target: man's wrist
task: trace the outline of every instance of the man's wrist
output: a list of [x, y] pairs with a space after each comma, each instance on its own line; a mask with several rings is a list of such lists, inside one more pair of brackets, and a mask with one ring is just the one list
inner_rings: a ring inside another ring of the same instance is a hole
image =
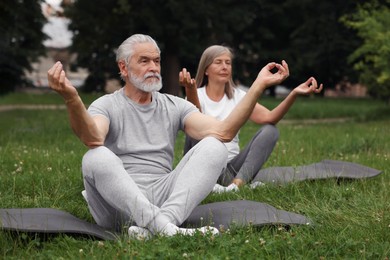
[[78, 95], [70, 98], [65, 99], [65, 104], [68, 105], [69, 105], [75, 102], [80, 100], [80, 98]]

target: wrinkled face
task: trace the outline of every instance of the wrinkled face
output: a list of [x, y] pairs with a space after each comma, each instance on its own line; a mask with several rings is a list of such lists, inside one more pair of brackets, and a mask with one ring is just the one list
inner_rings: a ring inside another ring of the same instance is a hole
[[232, 61], [231, 57], [229, 53], [225, 53], [215, 58], [212, 63], [208, 66], [205, 72], [205, 73], [208, 77], [208, 81], [213, 81], [225, 83], [229, 81], [231, 79], [232, 67]]
[[129, 80], [132, 85], [143, 91], [147, 92], [151, 92], [160, 90], [162, 86], [162, 79], [160, 73], [160, 55], [158, 51], [152, 43], [142, 43], [136, 45], [134, 49], [134, 53], [128, 62], [126, 69], [126, 73]]

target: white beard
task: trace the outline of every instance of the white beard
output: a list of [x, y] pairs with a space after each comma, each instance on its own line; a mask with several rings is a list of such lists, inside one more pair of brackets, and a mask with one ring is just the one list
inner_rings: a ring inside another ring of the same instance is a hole
[[[128, 78], [131, 84], [132, 84], [137, 88], [145, 92], [152, 92], [159, 91], [162, 87], [162, 78], [160, 74], [151, 72], [147, 73], [143, 77], [138, 77], [132, 73], [130, 71]], [[148, 83], [144, 81], [149, 77], [153, 77], [158, 78], [157, 82]]]

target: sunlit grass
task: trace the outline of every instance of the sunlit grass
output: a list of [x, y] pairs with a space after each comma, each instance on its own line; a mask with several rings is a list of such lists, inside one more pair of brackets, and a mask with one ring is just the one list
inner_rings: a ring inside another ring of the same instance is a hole
[[[216, 259], [385, 259], [390, 256], [390, 182], [389, 171], [390, 149], [389, 118], [366, 121], [355, 117], [362, 113], [368, 115], [382, 105], [366, 100], [354, 100], [344, 114], [355, 118], [346, 122], [311, 124], [306, 124], [299, 121], [278, 124], [280, 139], [265, 167], [276, 166], [290, 166], [308, 164], [326, 159], [351, 161], [382, 170], [382, 174], [374, 178], [352, 181], [323, 180], [299, 182], [281, 186], [267, 184], [252, 190], [246, 187], [235, 193], [209, 195], [204, 202], [244, 199], [267, 203], [277, 208], [302, 214], [310, 218], [315, 225], [286, 227], [280, 226], [234, 228], [224, 231], [220, 237], [199, 236], [189, 237], [155, 238], [149, 241], [134, 241], [124, 235], [117, 241], [97, 241], [86, 238], [78, 238], [62, 235], [45, 240], [40, 237], [31, 237], [23, 234], [13, 235], [7, 232], [0, 232], [0, 257], [8, 259], [55, 258], [73, 259], [86, 258], [109, 259], [115, 258]], [[48, 207], [61, 209], [93, 223], [92, 218], [80, 193], [83, 188], [81, 172], [81, 158], [87, 150], [72, 133], [65, 110], [15, 110], [0, 113], [0, 208]], [[340, 107], [348, 101], [305, 100], [296, 104], [296, 118], [305, 118], [305, 112], [311, 107], [313, 113], [323, 111], [323, 118], [333, 117], [337, 112], [329, 108], [329, 115], [327, 102]], [[259, 127], [249, 122], [242, 130], [240, 136], [243, 146]], [[181, 133], [176, 145], [175, 164], [181, 159], [183, 138]]]

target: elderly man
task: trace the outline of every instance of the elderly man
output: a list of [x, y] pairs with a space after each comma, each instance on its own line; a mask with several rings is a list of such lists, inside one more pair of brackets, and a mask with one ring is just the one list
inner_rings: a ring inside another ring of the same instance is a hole
[[[195, 229], [179, 228], [193, 210], [210, 192], [227, 162], [227, 151], [223, 143], [232, 139], [251, 114], [258, 98], [267, 87], [278, 84], [288, 76], [288, 66], [270, 62], [260, 72], [247, 94], [240, 103], [225, 120], [221, 121], [201, 113], [193, 104], [181, 98], [157, 92], [163, 87], [160, 72], [160, 50], [157, 44], [149, 35], [135, 34], [124, 41], [117, 50], [117, 63], [121, 77], [125, 82], [125, 86], [114, 93], [103, 96], [93, 102], [87, 110], [76, 90], [66, 76], [61, 63], [57, 62], [48, 72], [49, 86], [64, 98], [72, 129], [82, 142], [90, 148], [83, 158], [82, 167], [87, 200], [90, 211], [98, 225], [117, 230], [127, 224], [136, 223], [128, 229], [129, 235], [140, 234], [144, 235], [157, 234], [168, 236], [179, 234], [191, 235], [197, 232], [207, 232], [218, 233], [217, 229], [206, 227]], [[175, 139], [180, 129], [190, 136], [201, 141], [186, 154], [174, 170], [172, 169]], [[273, 68], [278, 72], [272, 73]]]

